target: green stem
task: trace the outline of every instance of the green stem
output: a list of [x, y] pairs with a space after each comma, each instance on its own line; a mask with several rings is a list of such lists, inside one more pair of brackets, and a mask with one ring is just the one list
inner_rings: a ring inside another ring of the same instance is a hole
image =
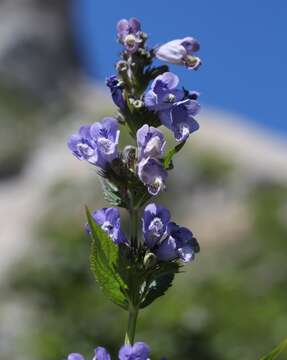
[[128, 321], [128, 325], [125, 337], [125, 342], [126, 346], [128, 344], [133, 345], [134, 343], [135, 336], [136, 326], [138, 315], [138, 309], [130, 308], [129, 313]]
[[130, 224], [131, 228], [130, 237], [130, 241], [132, 249], [137, 249], [138, 245], [138, 210], [132, 209], [130, 209]]

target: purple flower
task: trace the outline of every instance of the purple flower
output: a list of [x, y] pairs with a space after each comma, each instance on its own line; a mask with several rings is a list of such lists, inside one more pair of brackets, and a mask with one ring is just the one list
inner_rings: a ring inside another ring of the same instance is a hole
[[194, 56], [194, 53], [197, 52], [200, 48], [198, 41], [191, 37], [186, 37], [182, 39], [173, 40], [162, 45], [155, 50], [155, 54], [158, 59], [168, 62], [168, 63], [185, 65], [189, 69], [197, 69], [201, 65], [201, 61], [198, 57]]
[[101, 347], [97, 347], [95, 350], [95, 355], [93, 359], [94, 360], [111, 360], [111, 358], [109, 354], [105, 348]]
[[125, 102], [123, 96], [122, 90], [123, 90], [121, 85], [120, 84], [118, 79], [117, 76], [113, 75], [106, 79], [106, 84], [110, 89], [113, 101], [117, 107], [118, 106], [120, 109], [124, 109], [125, 107]]
[[[92, 360], [111, 360], [111, 358], [109, 354], [105, 348], [101, 347], [97, 347], [95, 350], [95, 354]], [[68, 357], [68, 359], [66, 360], [85, 360], [85, 359], [81, 354], [75, 353], [71, 353]]]
[[156, 158], [161, 158], [163, 154], [166, 143], [164, 136], [162, 132], [151, 126], [150, 128], [146, 123], [137, 132], [138, 157], [138, 162], [145, 158], [149, 157]]
[[[126, 238], [124, 234], [121, 229], [120, 218], [120, 214], [118, 208], [103, 208], [93, 212], [92, 216], [96, 223], [101, 226], [101, 227], [110, 237], [113, 241], [114, 243], [118, 244], [122, 243], [127, 242]], [[86, 226], [86, 230], [90, 235], [90, 230], [89, 226]]]
[[79, 132], [70, 136], [67, 143], [69, 148], [72, 152], [74, 156], [81, 160], [86, 160], [93, 164], [97, 165], [99, 161], [98, 153], [94, 142], [90, 134], [90, 125], [87, 125], [80, 127]]
[[195, 253], [199, 252], [199, 245], [197, 241], [193, 236], [193, 233], [188, 229], [184, 227], [179, 226], [173, 222], [170, 222], [167, 227], [168, 236], [164, 239], [154, 251], [159, 260], [163, 261], [167, 261], [176, 259], [180, 259], [184, 262], [188, 262], [194, 259]]
[[199, 113], [200, 107], [199, 103], [195, 100], [185, 99], [174, 104], [170, 109], [160, 112], [159, 115], [161, 122], [174, 133], [175, 139], [178, 141], [183, 141], [187, 139], [189, 135], [199, 129], [199, 124], [193, 117]]
[[137, 342], [133, 345], [123, 345], [119, 352], [119, 360], [148, 360], [149, 355], [150, 353], [150, 349], [145, 343], [141, 342]]
[[156, 77], [152, 83], [151, 88], [145, 95], [144, 100], [147, 107], [151, 110], [159, 111], [163, 110], [170, 109], [174, 103], [183, 99], [185, 94], [183, 90], [176, 89], [179, 82], [178, 76], [170, 72], [166, 72]]
[[140, 37], [141, 27], [140, 22], [139, 20], [135, 18], [128, 19], [130, 20], [124, 19], [120, 20], [117, 24], [117, 35], [119, 40], [124, 46], [128, 52], [132, 53], [136, 52], [138, 48], [142, 41]]
[[144, 237], [144, 241], [148, 248], [153, 249], [157, 243], [159, 243], [164, 236], [165, 238], [167, 231], [167, 226], [170, 220], [170, 214], [169, 210], [162, 206], [152, 203], [145, 207], [143, 216], [142, 221], [142, 226]]
[[163, 167], [162, 163], [156, 159], [152, 158], [147, 158], [142, 160], [138, 163], [137, 172], [140, 179], [148, 188], [149, 193], [152, 195], [157, 195], [161, 191], [165, 189], [165, 181], [168, 175], [167, 171]]
[[107, 117], [100, 122], [97, 122], [91, 125], [90, 132], [91, 136], [94, 140], [96, 144], [96, 147], [98, 151], [101, 162], [101, 167], [103, 167], [114, 159], [118, 156], [117, 147], [119, 140], [120, 131], [118, 128], [118, 124], [115, 118]]
[[68, 141], [68, 147], [79, 160], [86, 160], [91, 163], [102, 168], [103, 168], [114, 159], [118, 156], [117, 147], [120, 133], [116, 119], [112, 118], [105, 118], [101, 121], [90, 125], [82, 126], [77, 134], [73, 134]]
[[197, 100], [199, 94], [196, 92], [188, 92], [184, 90], [175, 89], [179, 82], [178, 76], [170, 72], [167, 72], [156, 77], [151, 86], [151, 88], [147, 93], [144, 98], [147, 108], [158, 112], [159, 117], [162, 123], [173, 132], [176, 140], [178, 141], [182, 141], [186, 140], [190, 133], [195, 131], [200, 127], [194, 117], [200, 110], [200, 106]]
[[72, 353], [69, 355], [68, 356], [67, 360], [85, 360], [85, 359], [81, 354], [77, 353]]

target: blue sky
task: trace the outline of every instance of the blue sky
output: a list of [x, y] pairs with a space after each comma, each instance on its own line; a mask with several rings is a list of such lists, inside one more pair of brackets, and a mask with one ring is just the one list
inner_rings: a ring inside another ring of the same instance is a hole
[[286, 102], [287, 86], [287, 0], [281, 0], [248, 0], [235, 1], [229, 0], [206, 0], [190, 1], [186, 0], [176, 1], [165, 0], [143, 1], [126, 1], [72, 0], [72, 18], [78, 52], [85, 71], [94, 79], [101, 80], [114, 72], [114, 63], [121, 48], [115, 40], [115, 24], [120, 18], [138, 17], [142, 22], [142, 29], [150, 35], [149, 44], [153, 45], [190, 35], [197, 38], [201, 44], [200, 56], [203, 60], [203, 66], [197, 73], [178, 67], [171, 67], [180, 77], [185, 88], [201, 91], [201, 104], [212, 106], [240, 114], [261, 125], [287, 136]]

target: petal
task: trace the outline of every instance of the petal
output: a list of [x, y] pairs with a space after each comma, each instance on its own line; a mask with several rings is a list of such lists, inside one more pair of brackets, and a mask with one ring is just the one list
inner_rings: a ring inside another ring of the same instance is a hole
[[120, 35], [127, 31], [127, 30], [129, 26], [129, 21], [126, 19], [120, 19], [122, 20], [118, 21], [116, 28], [119, 35]]
[[101, 347], [97, 347], [95, 350], [95, 355], [93, 359], [94, 360], [111, 360], [111, 358], [109, 354], [105, 348]]
[[155, 50], [155, 54], [157, 58], [163, 61], [164, 61], [175, 64], [181, 64], [183, 63], [183, 59], [186, 55], [187, 53], [185, 48], [181, 44], [182, 40], [178, 39], [179, 40], [174, 40], [167, 43], [161, 46], [157, 49]]
[[93, 212], [92, 216], [95, 221], [98, 225], [102, 225], [106, 220], [106, 211], [109, 209], [105, 208], [103, 208], [98, 210], [97, 210]]
[[198, 41], [192, 37], [186, 37], [184, 38], [183, 38], [181, 43], [185, 48], [187, 52], [187, 53], [192, 55], [193, 53], [198, 51], [200, 49], [200, 45]]
[[132, 346], [130, 345], [125, 345], [123, 346], [122, 346], [119, 352], [118, 357], [119, 355], [119, 360], [129, 360], [131, 355], [132, 355]]
[[188, 245], [184, 245], [182, 248], [178, 248], [178, 254], [180, 258], [183, 262], [188, 262], [193, 260], [194, 258], [194, 251], [192, 246], [187, 244]]
[[156, 94], [152, 91], [154, 90], [150, 90], [145, 94], [144, 98], [144, 102], [146, 107], [153, 110], [157, 103], [157, 99]]
[[159, 85], [160, 87], [160, 83], [164, 84], [165, 88], [171, 90], [176, 88], [179, 82], [179, 80], [178, 76], [171, 72], [166, 72], [156, 77], [151, 86], [151, 88], [154, 92], [158, 92], [156, 90]]
[[146, 137], [149, 131], [149, 126], [146, 124], [145, 123], [137, 132], [137, 145], [140, 147], [144, 147], [146, 143]]
[[[74, 134], [70, 136], [67, 142], [67, 144], [70, 150], [75, 153], [78, 153], [78, 147], [77, 145], [82, 142], [82, 137], [78, 134]], [[80, 157], [80, 154], [79, 155]]]
[[199, 112], [201, 107], [197, 100], [187, 100], [189, 101], [185, 102], [185, 105], [184, 105], [187, 110], [188, 114], [192, 116], [196, 116]]
[[148, 345], [143, 342], [137, 342], [133, 345], [132, 349], [132, 353], [137, 357], [134, 359], [139, 360], [147, 360], [149, 356], [150, 352], [150, 349]]
[[163, 261], [167, 261], [175, 259], [178, 256], [177, 251], [177, 247], [175, 239], [172, 237], [170, 236], [162, 242], [159, 248], [155, 251], [155, 255], [157, 256], [159, 260]]
[[172, 109], [168, 109], [168, 110], [161, 111], [159, 114], [159, 118], [160, 118], [162, 124], [168, 128], [171, 129], [172, 125]]
[[77, 353], [72, 353], [68, 356], [67, 360], [85, 360], [83, 356], [81, 354]]
[[133, 33], [136, 33], [141, 30], [141, 25], [140, 21], [136, 18], [130, 18], [129, 21], [129, 25]]

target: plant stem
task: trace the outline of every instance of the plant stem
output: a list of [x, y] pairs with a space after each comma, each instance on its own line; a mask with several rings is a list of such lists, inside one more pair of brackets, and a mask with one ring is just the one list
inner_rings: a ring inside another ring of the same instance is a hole
[[125, 337], [125, 344], [128, 344], [133, 345], [135, 336], [136, 326], [138, 314], [138, 309], [132, 308], [131, 307], [129, 311], [128, 324], [127, 329]]
[[131, 227], [130, 240], [131, 248], [135, 250], [136, 249], [138, 248], [138, 210], [132, 209], [130, 209], [130, 229]]

